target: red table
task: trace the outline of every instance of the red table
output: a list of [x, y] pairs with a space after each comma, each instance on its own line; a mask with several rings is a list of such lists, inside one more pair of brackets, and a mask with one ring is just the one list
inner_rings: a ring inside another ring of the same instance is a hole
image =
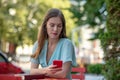
[[0, 74], [0, 80], [69, 80], [67, 79], [59, 79], [47, 77], [43, 75], [36, 75], [22, 74]]

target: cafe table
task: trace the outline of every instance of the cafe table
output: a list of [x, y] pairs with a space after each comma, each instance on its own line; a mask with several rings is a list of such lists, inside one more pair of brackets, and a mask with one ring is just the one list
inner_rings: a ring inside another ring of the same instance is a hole
[[60, 78], [56, 79], [58, 78], [53, 78], [42, 75], [37, 75], [23, 74], [0, 74], [0, 80], [69, 80], [67, 79]]

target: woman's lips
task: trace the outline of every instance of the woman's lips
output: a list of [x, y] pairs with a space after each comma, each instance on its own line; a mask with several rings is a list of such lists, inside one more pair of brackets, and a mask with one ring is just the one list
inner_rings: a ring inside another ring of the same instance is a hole
[[57, 33], [53, 33], [53, 35], [57, 35]]

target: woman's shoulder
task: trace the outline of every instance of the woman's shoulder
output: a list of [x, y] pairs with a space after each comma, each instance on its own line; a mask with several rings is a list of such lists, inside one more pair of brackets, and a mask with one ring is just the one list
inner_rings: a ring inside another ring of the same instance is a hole
[[61, 38], [61, 41], [64, 43], [72, 43], [72, 41], [70, 39], [66, 38]]
[[36, 41], [35, 40], [34, 45], [38, 45], [38, 41]]
[[33, 45], [33, 46], [35, 49], [38, 45], [38, 41], [35, 41]]

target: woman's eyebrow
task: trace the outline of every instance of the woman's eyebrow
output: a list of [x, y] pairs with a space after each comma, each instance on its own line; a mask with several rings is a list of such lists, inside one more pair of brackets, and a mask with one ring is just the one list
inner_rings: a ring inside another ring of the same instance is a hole
[[[52, 22], [51, 22], [48, 24], [57, 24]], [[62, 25], [62, 23], [58, 23], [57, 25]]]

